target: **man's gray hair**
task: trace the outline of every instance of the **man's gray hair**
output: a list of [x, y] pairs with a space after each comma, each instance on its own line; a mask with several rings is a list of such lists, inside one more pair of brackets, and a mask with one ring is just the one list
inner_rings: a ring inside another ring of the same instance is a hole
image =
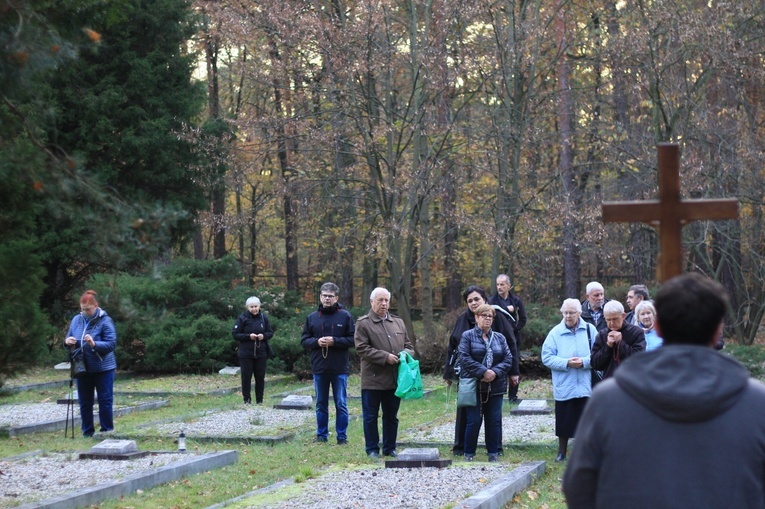
[[250, 296], [246, 301], [246, 306], [248, 307], [251, 305], [261, 305], [261, 302], [259, 298], [254, 296]]
[[386, 288], [380, 287], [376, 287], [378, 288], [373, 289], [370, 295], [370, 300], [374, 300], [376, 296], [377, 293], [384, 292], [388, 297], [390, 300], [391, 294]]
[[588, 294], [593, 290], [597, 289], [603, 291], [604, 291], [604, 288], [600, 283], [596, 281], [591, 281], [593, 282], [588, 283], [586, 287], [586, 294]]
[[339, 288], [335, 283], [331, 282], [326, 282], [321, 286], [320, 291], [321, 292], [331, 293], [336, 296], [339, 294]]
[[618, 313], [623, 314], [624, 312], [624, 307], [620, 301], [616, 300], [611, 300], [604, 305], [603, 310], [604, 315], [606, 314], [618, 312]]
[[506, 274], [499, 274], [496, 279], [503, 279], [506, 283], [510, 285], [511, 284], [511, 280], [509, 276]]
[[568, 298], [563, 301], [560, 311], [563, 312], [565, 308], [572, 307], [579, 313], [583, 312], [582, 311], [582, 307], [581, 302], [577, 299], [572, 298]]

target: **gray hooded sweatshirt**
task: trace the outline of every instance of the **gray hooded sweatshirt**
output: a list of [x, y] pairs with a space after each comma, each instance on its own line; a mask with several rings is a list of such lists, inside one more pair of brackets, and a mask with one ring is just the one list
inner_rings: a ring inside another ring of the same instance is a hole
[[562, 481], [569, 509], [655, 509], [672, 508], [765, 509], [765, 386], [749, 378], [747, 370], [730, 357], [705, 347], [686, 345], [668, 345], [656, 350], [635, 355], [625, 361], [612, 379], [598, 385], [581, 418], [571, 456]]

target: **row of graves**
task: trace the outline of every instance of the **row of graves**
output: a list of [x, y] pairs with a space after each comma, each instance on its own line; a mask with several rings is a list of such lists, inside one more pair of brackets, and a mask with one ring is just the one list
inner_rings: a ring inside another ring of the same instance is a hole
[[[232, 445], [250, 442], [265, 442], [274, 445], [315, 433], [313, 385], [270, 396], [273, 402], [268, 405], [241, 405], [193, 415], [183, 414], [137, 425], [134, 432], [96, 434], [97, 443], [87, 450], [58, 452], [33, 451], [16, 457], [0, 459], [0, 507], [43, 508], [66, 508], [87, 507], [108, 499], [116, 499], [184, 477], [238, 463], [238, 451]], [[235, 502], [237, 507], [366, 507], [378, 509], [389, 507], [501, 507], [545, 472], [545, 462], [514, 464], [467, 463], [441, 456], [438, 448], [449, 449], [454, 433], [454, 412], [440, 420], [399, 431], [399, 456], [348, 469], [340, 474], [335, 470], [297, 484], [288, 479], [263, 489], [253, 491], [214, 507], [223, 507]], [[27, 434], [60, 431], [70, 434], [79, 433], [77, 394], [67, 381], [57, 382], [67, 393], [56, 401], [23, 405], [0, 405], [0, 436], [17, 437]], [[524, 423], [525, 434], [516, 436], [505, 432], [505, 446], [554, 443], [552, 413], [547, 400], [527, 400], [507, 409], [502, 419], [506, 430], [514, 423]], [[129, 413], [165, 407], [169, 400], [155, 397], [160, 393], [143, 394], [150, 399], [144, 402], [139, 393], [132, 393], [133, 403], [119, 406], [120, 392], [115, 389], [115, 417]], [[156, 443], [155, 437], [175, 437], [179, 450], [161, 451], [142, 449], [141, 443]], [[223, 444], [222, 450], [200, 454], [185, 450], [187, 437], [195, 441]], [[57, 470], [71, 472], [68, 482], [47, 481], [39, 472]], [[91, 478], [94, 471], [100, 472], [100, 482], [80, 486], [75, 481], [80, 477]], [[225, 368], [220, 374], [238, 382], [238, 368]], [[28, 419], [11, 423], [3, 416], [26, 413]], [[240, 390], [233, 381], [229, 389], [210, 391], [221, 394]], [[349, 399], [360, 398], [360, 389], [349, 387]], [[426, 388], [425, 396], [430, 398], [444, 390]], [[352, 413], [349, 417], [360, 424], [360, 415]], [[35, 390], [38, 386], [32, 385], [14, 390]], [[330, 401], [330, 421], [332, 425], [334, 409]], [[482, 430], [479, 445], [484, 442]]]

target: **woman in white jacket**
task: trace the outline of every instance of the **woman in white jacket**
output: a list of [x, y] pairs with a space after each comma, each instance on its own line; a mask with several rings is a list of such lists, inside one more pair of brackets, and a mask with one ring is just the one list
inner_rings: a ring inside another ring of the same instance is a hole
[[580, 318], [582, 310], [581, 303], [575, 299], [565, 299], [561, 308], [563, 320], [549, 332], [542, 346], [542, 363], [552, 370], [553, 393], [555, 401], [555, 432], [559, 440], [558, 453], [555, 461], [564, 461], [566, 457], [568, 442], [574, 436], [579, 419], [591, 394], [590, 352], [592, 343], [597, 335], [595, 327]]

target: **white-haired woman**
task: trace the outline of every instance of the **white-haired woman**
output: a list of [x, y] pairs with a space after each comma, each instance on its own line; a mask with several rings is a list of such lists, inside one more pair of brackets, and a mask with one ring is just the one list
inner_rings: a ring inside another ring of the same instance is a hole
[[563, 320], [549, 331], [542, 348], [542, 362], [552, 371], [553, 393], [555, 401], [555, 433], [559, 440], [558, 454], [555, 461], [565, 461], [569, 439], [574, 437], [577, 426], [585, 405], [591, 394], [591, 378], [590, 355], [591, 347], [598, 333], [596, 327], [580, 318], [583, 309], [578, 299], [565, 299], [561, 308]]
[[656, 309], [650, 301], [644, 300], [639, 303], [635, 309], [635, 315], [638, 321], [638, 325], [642, 328], [645, 336], [646, 346], [645, 350], [648, 351], [656, 349], [662, 346], [663, 340], [657, 333], [655, 328], [656, 320]]
[[251, 380], [254, 374], [256, 403], [262, 405], [267, 361], [272, 352], [269, 342], [274, 333], [271, 325], [267, 317], [261, 309], [261, 302], [257, 296], [246, 299], [246, 310], [237, 319], [232, 332], [234, 339], [239, 343], [238, 354], [241, 370], [242, 397], [245, 404], [251, 404]]

